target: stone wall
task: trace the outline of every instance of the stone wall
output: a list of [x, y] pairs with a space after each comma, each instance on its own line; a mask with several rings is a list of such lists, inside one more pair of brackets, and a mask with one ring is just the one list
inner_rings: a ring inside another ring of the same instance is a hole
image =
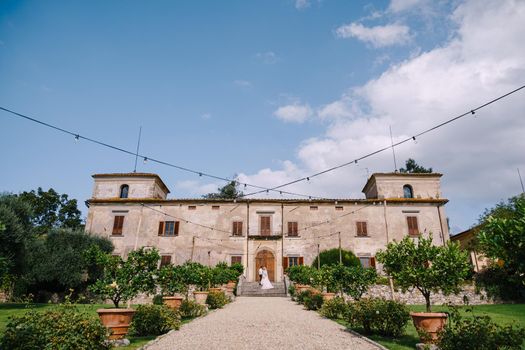
[[[487, 296], [484, 290], [477, 294], [473, 285], [465, 285], [460, 293], [453, 295], [445, 296], [441, 293], [435, 293], [431, 294], [431, 301], [432, 305], [454, 304], [455, 305], [464, 305], [465, 298], [468, 299], [468, 305], [492, 304], [496, 303], [487, 297]], [[400, 290], [395, 291], [395, 299], [410, 305], [419, 304], [425, 305], [425, 300], [421, 293], [416, 289], [412, 289], [404, 293]], [[373, 285], [363, 297], [377, 297], [387, 299], [392, 299], [392, 294], [389, 286], [385, 285]]]

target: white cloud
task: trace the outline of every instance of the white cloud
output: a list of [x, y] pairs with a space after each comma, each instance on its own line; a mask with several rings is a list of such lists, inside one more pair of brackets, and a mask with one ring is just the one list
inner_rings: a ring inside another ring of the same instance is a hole
[[235, 80], [234, 79], [233, 84], [240, 87], [245, 87], [245, 88], [253, 86], [251, 85], [253, 84], [249, 81], [245, 80]]
[[305, 121], [314, 114], [310, 106], [307, 104], [293, 103], [295, 104], [291, 104], [279, 107], [274, 113], [275, 116], [284, 121], [287, 122], [301, 123]]
[[389, 7], [389, 10], [393, 12], [399, 12], [407, 10], [412, 8], [425, 2], [427, 1], [423, 0], [391, 0]]
[[304, 9], [310, 7], [310, 1], [308, 0], [295, 0], [295, 5], [296, 9]]
[[[353, 159], [390, 144], [389, 125], [393, 127], [394, 141], [403, 139], [481, 104], [503, 93], [522, 85], [525, 80], [525, 48], [522, 29], [525, 16], [525, 1], [468, 0], [457, 7], [452, 16], [458, 28], [450, 34], [450, 40], [429, 51], [417, 54], [401, 63], [390, 67], [378, 77], [361, 86], [351, 88], [338, 99], [320, 107], [316, 113], [328, 123], [326, 129], [318, 137], [306, 140], [297, 147], [297, 161], [290, 161], [280, 169], [265, 169], [253, 174], [240, 174], [245, 181], [268, 186], [273, 186]], [[525, 169], [523, 154], [525, 147], [525, 120], [521, 113], [525, 108], [525, 92], [522, 91], [470, 116], [401, 146], [396, 149], [398, 168], [410, 156], [423, 165], [444, 173], [442, 180], [443, 194], [451, 200], [446, 209], [455, 230], [466, 228], [473, 223], [484, 208], [521, 191], [515, 168]], [[392, 152], [383, 152], [359, 163], [286, 188], [290, 191], [325, 196], [362, 198], [361, 190], [368, 172], [393, 170]]]
[[372, 27], [367, 27], [359, 23], [352, 23], [350, 24], [341, 26], [336, 29], [336, 36], [343, 38], [355, 38], [359, 40], [370, 44], [374, 47], [382, 47], [396, 45], [402, 45], [408, 43], [411, 39], [410, 30], [408, 26], [399, 24], [390, 24], [382, 26], [380, 25]]
[[201, 116], [202, 119], [205, 120], [211, 119], [212, 116], [211, 113], [203, 113]]
[[278, 57], [276, 53], [272, 51], [268, 51], [264, 52], [260, 52], [255, 55], [256, 58], [262, 62], [266, 64], [273, 64], [277, 62], [278, 61]]

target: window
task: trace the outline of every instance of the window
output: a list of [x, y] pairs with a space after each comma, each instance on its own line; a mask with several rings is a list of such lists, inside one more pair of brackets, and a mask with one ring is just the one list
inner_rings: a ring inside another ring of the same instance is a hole
[[231, 265], [236, 264], [234, 263], [242, 264], [242, 256], [238, 255], [239, 256], [235, 255], [237, 256], [231, 256]]
[[408, 185], [405, 185], [403, 186], [404, 198], [414, 198], [413, 195], [413, 191], [412, 186]]
[[232, 231], [232, 235], [235, 236], [242, 236], [243, 234], [243, 222], [241, 221], [234, 221], [233, 224]]
[[343, 206], [336, 206], [335, 209], [337, 211], [343, 211], [344, 210]]
[[310, 206], [310, 210], [318, 210], [318, 206]]
[[114, 219], [114, 223], [112, 233], [112, 235], [122, 235], [123, 231], [124, 216], [115, 216]]
[[299, 256], [296, 256], [292, 257], [283, 257], [283, 270], [285, 270], [289, 267], [292, 266], [303, 265], [304, 263], [304, 258]]
[[298, 222], [288, 222], [288, 233], [287, 231], [288, 236], [298, 236]]
[[419, 236], [419, 231], [417, 217], [415, 216], [407, 216], [408, 234], [412, 236]]
[[159, 224], [158, 235], [161, 236], [178, 236], [179, 230], [179, 221], [160, 221]]
[[360, 221], [356, 222], [356, 230], [357, 236], [361, 237], [366, 236], [368, 235], [367, 230], [367, 222], [358, 222]]
[[219, 210], [220, 208], [221, 207], [217, 205], [213, 205], [212, 208], [212, 210]]
[[189, 207], [188, 205], [188, 210], [196, 210], [196, 206], [192, 205], [190, 205]]
[[120, 187], [120, 198], [128, 198], [129, 186], [125, 184]]
[[160, 267], [166, 266], [170, 264], [171, 264], [171, 255], [162, 255], [161, 258]]
[[260, 235], [265, 236], [267, 236], [271, 235], [271, 216], [261, 216], [260, 219]]
[[363, 268], [375, 268], [375, 258], [373, 257], [359, 257], [359, 260]]

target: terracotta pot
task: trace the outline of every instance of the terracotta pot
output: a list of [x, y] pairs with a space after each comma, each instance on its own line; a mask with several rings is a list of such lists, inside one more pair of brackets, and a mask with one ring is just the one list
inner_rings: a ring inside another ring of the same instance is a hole
[[209, 292], [222, 292], [222, 288], [209, 288]]
[[[434, 343], [438, 338], [438, 332], [442, 330], [446, 323], [448, 315], [444, 313], [411, 312], [410, 315], [412, 317], [414, 326], [419, 331], [423, 331], [429, 334], [430, 338], [430, 343]], [[425, 342], [425, 340], [429, 341], [423, 337], [420, 337], [421, 341]]]
[[236, 281], [229, 281], [226, 286], [228, 288], [234, 289], [236, 285]]
[[97, 312], [102, 323], [106, 327], [111, 330], [111, 334], [109, 337], [110, 340], [117, 339], [122, 339], [128, 332], [129, 327], [131, 323], [135, 310], [133, 309], [120, 309], [114, 308], [112, 309], [98, 309]]
[[323, 299], [324, 301], [331, 300], [335, 297], [335, 293], [323, 292], [322, 295], [323, 295]]
[[311, 287], [307, 285], [297, 284], [295, 284], [295, 289], [297, 293], [298, 294], [307, 289]]
[[170, 308], [174, 310], [177, 310], [180, 306], [182, 302], [183, 298], [184, 297], [170, 296], [164, 296], [163, 299], [163, 303]]
[[204, 305], [206, 304], [206, 300], [208, 295], [208, 291], [200, 292], [202, 291], [194, 291], [193, 293], [196, 302], [202, 305]]

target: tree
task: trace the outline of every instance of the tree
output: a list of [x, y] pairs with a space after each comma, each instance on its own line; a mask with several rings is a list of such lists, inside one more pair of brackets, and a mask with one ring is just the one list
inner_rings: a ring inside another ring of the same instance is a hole
[[511, 285], [515, 286], [515, 290], [525, 296], [525, 196], [523, 195], [509, 199], [508, 203], [500, 203], [493, 209], [485, 212], [482, 218], [485, 218], [481, 225], [477, 236], [478, 246], [479, 250], [488, 257], [500, 261], [499, 265], [493, 266], [494, 269], [502, 269]]
[[430, 168], [425, 168], [422, 166], [418, 165], [414, 159], [410, 158], [405, 162], [405, 164], [406, 168], [400, 168], [400, 172], [403, 173], [432, 173], [434, 169]]
[[378, 261], [382, 263], [385, 272], [391, 276], [404, 291], [412, 287], [417, 288], [425, 298], [427, 312], [431, 312], [431, 306], [430, 299], [431, 293], [440, 291], [446, 295], [460, 292], [460, 285], [468, 275], [470, 268], [467, 251], [462, 251], [457, 243], [450, 242], [444, 246], [433, 246], [431, 233], [429, 238], [420, 237], [416, 244], [412, 238], [406, 236], [402, 241], [389, 243], [385, 251], [381, 251], [376, 254]]
[[0, 257], [3, 262], [5, 273], [13, 276], [17, 276], [23, 273], [25, 266], [25, 258], [27, 246], [33, 239], [33, 232], [31, 223], [32, 211], [29, 205], [13, 195], [8, 194], [0, 195], [0, 220], [4, 228], [0, 233]]
[[214, 193], [209, 193], [205, 195], [203, 195], [203, 198], [210, 199], [235, 199], [243, 196], [243, 192], [238, 190], [239, 183], [235, 180], [233, 180], [224, 186], [217, 189], [218, 192]]
[[43, 290], [55, 292], [67, 292], [72, 288], [76, 293], [81, 292], [98, 277], [99, 272], [92, 263], [91, 265], [86, 253], [91, 247], [96, 246], [105, 253], [111, 253], [114, 245], [106, 238], [92, 236], [82, 231], [74, 231], [67, 229], [52, 229], [49, 234], [40, 237], [31, 244], [27, 254], [27, 271], [24, 276], [29, 285], [29, 289], [35, 292]]
[[140, 293], [154, 293], [156, 288], [155, 274], [157, 270], [157, 266], [160, 256], [156, 249], [147, 250], [143, 248], [130, 252], [126, 261], [119, 256], [116, 256], [105, 253], [95, 246], [91, 248], [89, 254], [100, 268], [102, 268], [103, 273], [95, 283], [89, 287], [89, 290], [98, 295], [103, 299], [111, 299], [117, 309], [121, 303], [132, 299]]
[[[340, 249], [336, 248], [331, 249], [320, 252], [320, 256], [321, 264], [320, 262], [321, 267], [325, 265], [336, 265], [340, 263], [339, 254], [339, 250]], [[345, 250], [341, 250], [342, 260], [342, 264], [345, 266], [362, 266], [359, 260], [351, 251]], [[313, 262], [311, 266], [317, 268], [318, 264], [317, 257], [316, 257]]]
[[23, 192], [17, 196], [32, 207], [34, 215], [32, 221], [36, 229], [36, 234], [44, 234], [53, 228], [59, 228], [82, 229], [81, 212], [77, 209], [77, 199], [69, 199], [67, 194], [58, 194], [55, 190], [51, 188], [47, 191], [43, 191], [40, 187], [35, 191]]

